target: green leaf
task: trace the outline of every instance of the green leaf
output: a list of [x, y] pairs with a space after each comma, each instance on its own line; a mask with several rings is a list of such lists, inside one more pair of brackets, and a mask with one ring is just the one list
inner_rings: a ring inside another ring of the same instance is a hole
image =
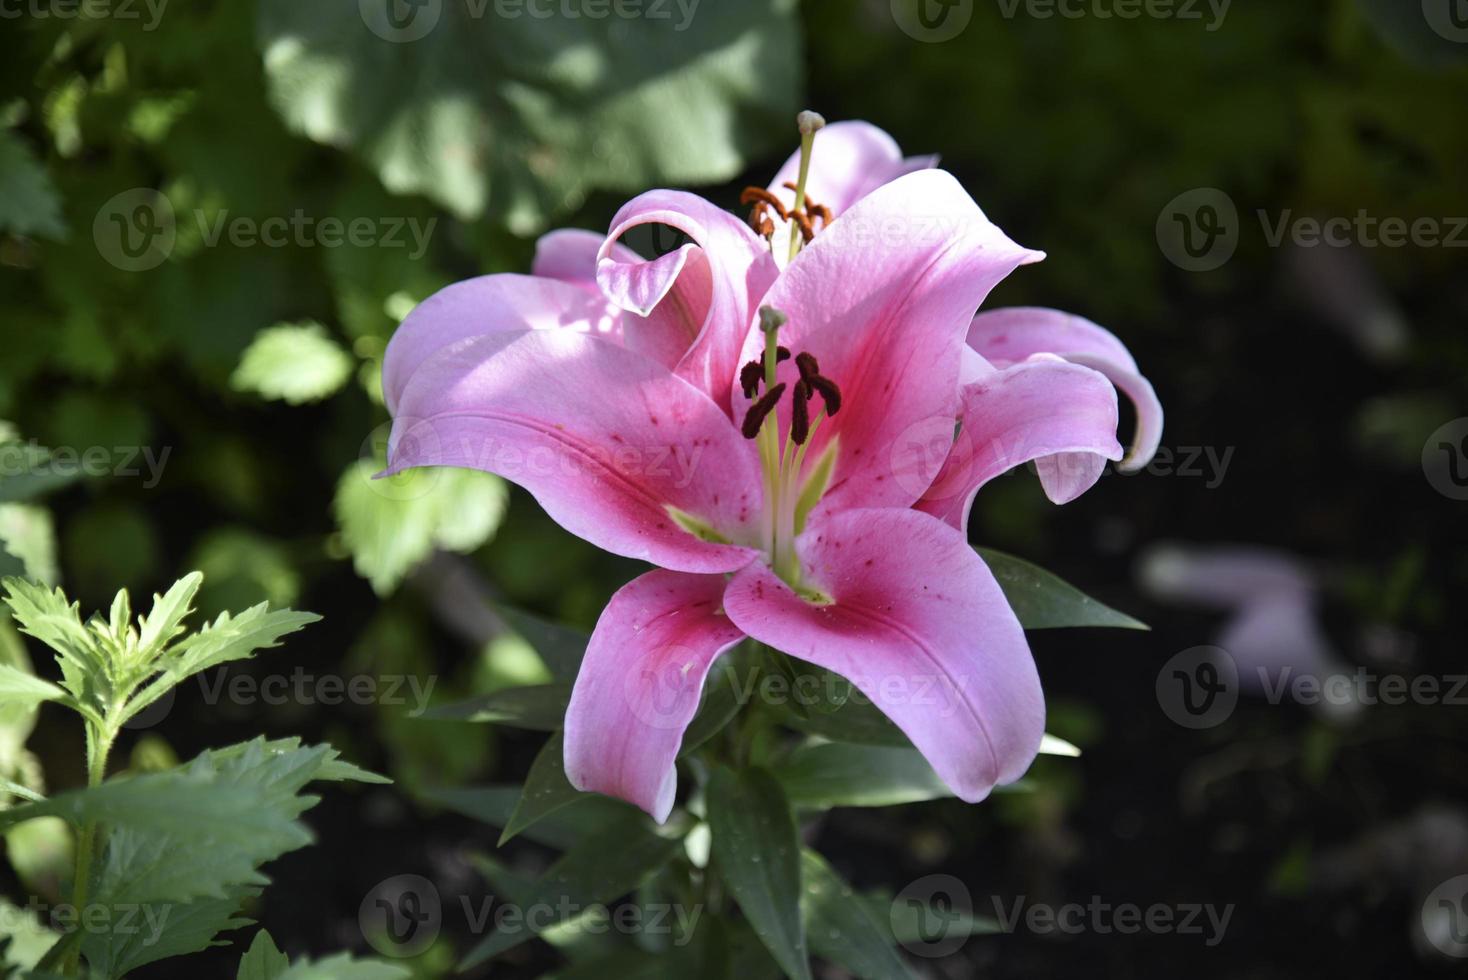
[[0, 467], [0, 503], [16, 503], [30, 501], [75, 482], [82, 474], [79, 466], [60, 466], [53, 463], [50, 451], [32, 444], [6, 442], [0, 439], [0, 458], [4, 465]]
[[[158, 674], [130, 699], [120, 716], [123, 722], [132, 717], [190, 676], [225, 663], [251, 658], [257, 651], [278, 646], [282, 637], [320, 619], [316, 614], [288, 610], [270, 611], [266, 603], [261, 603], [237, 615], [224, 612], [213, 622], [177, 643], [148, 667], [149, 674], [156, 669]], [[175, 611], [165, 596], [162, 612], [155, 607], [154, 618], [161, 633], [172, 629], [165, 620]]]
[[554, 732], [562, 727], [572, 687], [568, 684], [557, 683], [506, 688], [458, 702], [431, 707], [422, 714], [424, 719], [497, 723], [516, 728]]
[[452, 468], [415, 469], [380, 481], [373, 478], [385, 465], [369, 458], [349, 466], [338, 483], [333, 507], [343, 540], [358, 574], [369, 581], [380, 596], [392, 593], [410, 571], [439, 548], [468, 553], [489, 540], [498, 528], [508, 502], [508, 492], [501, 478], [476, 470]]
[[720, 766], [712, 772], [708, 787], [707, 812], [712, 835], [712, 853], [714, 864], [759, 938], [791, 980], [811, 980], [806, 941], [800, 910], [801, 881], [797, 829], [793, 814], [779, 782], [769, 772], [757, 768], [734, 772]]
[[990, 549], [978, 548], [979, 553], [994, 575], [1024, 629], [1080, 627], [1106, 627], [1145, 630], [1150, 628], [1138, 620], [1103, 605], [1052, 574], [1024, 560]]
[[630, 193], [656, 186], [680, 186], [729, 180], [766, 155], [788, 152], [798, 140], [792, 124], [800, 82], [800, 32], [792, 0], [760, 0], [692, 6], [687, 17], [670, 3], [664, 16], [590, 18], [501, 16], [456, 3], [418, 5], [407, 25], [392, 24], [389, 4], [303, 4], [290, 0], [268, 0], [260, 5], [259, 34], [272, 102], [289, 127], [324, 145], [351, 149], [367, 161], [394, 194], [425, 194], [467, 220], [488, 212], [520, 236], [537, 232], [553, 216], [578, 206], [594, 188]]
[[705, 684], [700, 707], [685, 732], [679, 751], [680, 758], [691, 754], [725, 728], [739, 712], [742, 702], [738, 687], [739, 665], [746, 661], [738, 649], [715, 663]]
[[801, 907], [811, 945], [815, 952], [864, 980], [911, 980], [915, 976], [885, 938], [891, 927], [874, 915], [869, 903], [863, 901], [819, 854], [809, 848], [801, 852], [801, 876], [804, 884]]
[[807, 744], [798, 749], [774, 772], [793, 806], [820, 809], [843, 806], [860, 807], [878, 807], [905, 804], [949, 797], [953, 794], [916, 749], [836, 743]]
[[53, 684], [9, 665], [0, 664], [0, 708], [7, 708], [12, 705], [19, 705], [23, 707], [33, 707], [44, 701], [64, 700], [67, 693]]
[[192, 602], [203, 580], [202, 573], [195, 571], [181, 578], [162, 596], [155, 594], [151, 612], [139, 620], [139, 646], [145, 655], [160, 650], [182, 631], [181, 622], [192, 612]]
[[834, 741], [877, 746], [911, 747], [910, 740], [864, 696], [850, 697], [839, 709], [828, 713], [808, 713], [804, 716], [782, 709], [782, 721], [801, 731]]
[[122, 977], [147, 964], [174, 957], [192, 954], [227, 943], [215, 940], [217, 934], [247, 926], [252, 921], [239, 915], [241, 904], [259, 895], [259, 888], [229, 888], [224, 898], [205, 898], [186, 903], [154, 903], [124, 907], [98, 906], [119, 917], [114, 921], [91, 921], [82, 944], [82, 953], [90, 967], [110, 977]]
[[273, 940], [265, 930], [257, 933], [248, 950], [242, 958], [236, 976], [236, 980], [406, 980], [412, 975], [407, 968], [374, 961], [355, 960], [345, 954], [340, 954], [319, 962], [303, 960], [293, 964], [276, 946]]
[[564, 771], [564, 740], [562, 732], [557, 731], [547, 741], [536, 757], [526, 778], [523, 794], [497, 842], [502, 846], [526, 828], [550, 814], [588, 795], [576, 790], [569, 782]]
[[683, 850], [682, 840], [677, 828], [658, 830], [644, 814], [629, 810], [607, 821], [552, 864], [529, 892], [516, 897], [521, 907], [542, 906], [550, 915], [527, 916], [507, 922], [471, 950], [460, 967], [466, 971], [595, 905], [610, 903], [634, 890]]
[[[612, 820], [626, 817], [629, 808], [627, 804], [596, 794], [581, 794], [581, 798], [544, 816], [532, 824], [521, 829], [517, 835], [546, 846], [567, 851], [581, 839]], [[501, 786], [426, 789], [420, 795], [426, 800], [501, 829], [507, 826], [524, 792], [523, 787], [516, 785]]]
[[62, 216], [61, 202], [50, 176], [25, 143], [14, 133], [0, 128], [0, 231], [20, 236], [39, 235], [58, 240], [67, 238], [67, 229]]
[[514, 607], [498, 605], [497, 610], [510, 628], [530, 645], [544, 662], [546, 667], [557, 680], [566, 683], [574, 682], [590, 639], [589, 634], [569, 626], [549, 621]]
[[267, 399], [282, 400], [294, 405], [323, 399], [336, 392], [350, 378], [355, 362], [353, 357], [332, 339], [318, 323], [305, 322], [298, 324], [280, 324], [261, 331], [245, 351], [231, 379], [234, 390], [254, 392]]
[[237, 974], [236, 980], [277, 980], [290, 966], [288, 957], [278, 949], [269, 933], [262, 929], [255, 936], [248, 950], [241, 959]]
[[55, 654], [62, 672], [62, 688], [72, 695], [79, 709], [97, 719], [111, 702], [112, 686], [107, 658], [98, 645], [95, 635], [81, 624], [78, 604], [69, 604], [60, 589], [51, 590], [12, 576], [0, 582], [7, 591], [6, 599], [18, 628], [49, 646]]

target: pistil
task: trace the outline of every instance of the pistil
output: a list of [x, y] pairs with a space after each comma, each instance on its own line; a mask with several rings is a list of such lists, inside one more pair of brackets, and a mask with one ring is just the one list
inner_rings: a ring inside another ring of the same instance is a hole
[[[826, 417], [839, 411], [842, 396], [835, 382], [821, 374], [816, 357], [804, 351], [793, 356], [800, 378], [793, 384], [777, 381], [777, 364], [792, 357], [790, 350], [778, 344], [778, 333], [788, 318], [780, 311], [766, 306], [760, 310], [760, 325], [765, 337], [764, 356], [745, 365], [739, 375], [743, 394], [753, 402], [747, 410], [740, 430], [747, 438], [758, 439], [766, 492], [765, 549], [772, 568], [786, 582], [801, 592], [798, 556], [794, 549], [794, 539], [810, 510], [824, 491], [830, 476], [833, 447], [828, 447], [815, 467], [811, 479], [803, 481], [805, 456], [812, 437]], [[777, 406], [788, 390], [792, 395], [790, 429], [782, 441]], [[812, 419], [809, 402], [820, 396], [821, 410]]]

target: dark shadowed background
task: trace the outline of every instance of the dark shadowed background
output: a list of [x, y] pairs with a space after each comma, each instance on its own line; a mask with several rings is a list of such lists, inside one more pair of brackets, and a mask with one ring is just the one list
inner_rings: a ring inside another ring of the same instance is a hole
[[[374, 886], [401, 873], [429, 876], [444, 898], [443, 936], [415, 967], [439, 977], [474, 940], [459, 901], [489, 892], [463, 855], [493, 852], [496, 830], [431, 802], [433, 788], [522, 780], [541, 735], [410, 717], [418, 694], [438, 702], [542, 676], [539, 661], [482, 603], [488, 599], [589, 628], [609, 595], [639, 570], [559, 530], [526, 494], [484, 474], [443, 474], [396, 493], [368, 483], [384, 446], [379, 359], [398, 318], [440, 285], [483, 272], [527, 271], [536, 235], [558, 225], [604, 230], [619, 203], [648, 186], [693, 186], [730, 209], [746, 183], [764, 184], [795, 145], [798, 108], [885, 127], [908, 153], [935, 153], [1011, 237], [1050, 256], [1003, 283], [988, 305], [1052, 305], [1101, 322], [1125, 339], [1168, 410], [1161, 457], [1141, 475], [1108, 474], [1075, 504], [1054, 508], [1022, 470], [984, 489], [971, 522], [974, 541], [1027, 557], [1153, 629], [1033, 633], [1053, 731], [1082, 747], [1080, 759], [1042, 757], [1023, 794], [834, 813], [809, 831], [848, 881], [889, 896], [939, 873], [959, 879], [974, 914], [1016, 923], [913, 964], [933, 977], [1389, 977], [1463, 972], [1441, 935], [1467, 937], [1468, 808], [1468, 665], [1457, 629], [1468, 573], [1468, 5], [1458, 0], [1316, 0], [1300, 3], [1085, 0], [710, 0], [594, 19], [583, 0], [524, 8], [515, 4], [172, 0], [160, 5], [24, 0], [0, 13], [0, 439], [71, 451], [83, 473], [32, 504], [0, 502], [0, 560], [66, 587], [90, 611], [123, 586], [146, 595], [199, 567], [206, 614], [265, 600], [321, 613], [325, 620], [227, 676], [295, 678], [282, 697], [212, 695], [197, 684], [119, 746], [119, 765], [139, 766], [265, 733], [323, 739], [397, 781], [391, 788], [327, 789], [308, 819], [320, 840], [268, 868], [275, 883], [253, 913], [289, 951], [370, 950], [357, 910]], [[1245, 690], [1206, 720], [1188, 712], [1176, 670], [1205, 681], [1198, 646], [1246, 643], [1229, 656], [1279, 677], [1347, 676], [1350, 697]], [[1225, 560], [1269, 592], [1263, 560], [1288, 565], [1304, 599], [1246, 632], [1238, 604], [1206, 597]], [[77, 784], [78, 729], [45, 711], [28, 745], [51, 788]], [[240, 949], [226, 947], [137, 977], [232, 976]], [[536, 976], [563, 961], [546, 943], [506, 953], [493, 976]], [[57, 885], [43, 863], [4, 876], [12, 902]], [[538, 845], [515, 841], [499, 856], [515, 868], [544, 864]], [[1226, 928], [1179, 928], [1192, 905], [1227, 913]], [[368, 678], [368, 696], [330, 696], [321, 679]], [[1168, 915], [1119, 935], [1116, 906]], [[1048, 927], [1024, 912], [1074, 906], [1073, 928]], [[1387, 678], [1430, 680], [1385, 698]]]

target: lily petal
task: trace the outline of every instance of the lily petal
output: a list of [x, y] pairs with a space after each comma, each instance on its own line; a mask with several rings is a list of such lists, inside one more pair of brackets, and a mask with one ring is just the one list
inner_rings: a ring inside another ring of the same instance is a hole
[[797, 541], [806, 585], [828, 597], [830, 602], [815, 603], [799, 596], [760, 562], [736, 574], [724, 595], [724, 608], [737, 627], [761, 642], [841, 674], [878, 706], [909, 738], [957, 796], [973, 803], [985, 797], [995, 785], [1018, 780], [1036, 756], [1043, 734], [1045, 710], [1039, 678], [1021, 628], [990, 571], [959, 532], [931, 517], [912, 510], [883, 509], [844, 512], [815, 523]]
[[682, 571], [717, 572], [739, 569], [756, 554], [739, 543], [756, 541], [763, 501], [756, 450], [705, 395], [643, 356], [599, 339], [562, 331], [497, 333], [468, 339], [437, 352], [417, 369], [399, 400], [390, 443], [390, 473], [414, 466], [447, 465], [492, 471], [526, 488], [562, 527], [608, 551]]
[[570, 782], [579, 790], [615, 796], [637, 805], [662, 824], [671, 812], [676, 789], [676, 760], [685, 731], [697, 709], [704, 683], [714, 659], [744, 637], [719, 607], [726, 580], [720, 575], [692, 575], [656, 569], [634, 580], [615, 594], [598, 621], [579, 672], [565, 718], [565, 771]]
[[1132, 401], [1137, 413], [1137, 425], [1131, 446], [1118, 468], [1128, 472], [1139, 470], [1153, 458], [1160, 443], [1163, 424], [1163, 410], [1152, 386], [1140, 373], [1137, 364], [1123, 343], [1110, 332], [1085, 318], [1047, 308], [1009, 308], [981, 313], [974, 318], [968, 336], [969, 345], [998, 366], [1022, 361], [1036, 353], [1051, 353], [1102, 372]]
[[[953, 177], [944, 171], [926, 170], [904, 176], [872, 192], [803, 249], [772, 288], [765, 302], [789, 315], [780, 335], [784, 346], [816, 356], [822, 373], [842, 390], [842, 408], [812, 435], [806, 465], [812, 466], [832, 440], [840, 439], [831, 485], [818, 508], [831, 511], [861, 507], [908, 507], [921, 497], [937, 473], [943, 456], [931, 461], [912, 456], [908, 446], [945, 430], [948, 442], [959, 410], [958, 396], [964, 339], [973, 313], [994, 286], [1018, 266], [1040, 260], [1044, 255], [1018, 246], [993, 225]], [[756, 327], [746, 342], [746, 357], [756, 357], [764, 339]], [[789, 360], [781, 366], [782, 378], [794, 382], [795, 368]], [[737, 392], [733, 402], [741, 412], [750, 402]], [[788, 426], [789, 401], [781, 403], [782, 423]]]
[[466, 338], [504, 331], [563, 329], [584, 333], [612, 334], [617, 326], [604, 300], [566, 282], [515, 274], [495, 274], [462, 281], [441, 289], [416, 306], [397, 329], [387, 346], [383, 366], [383, 393], [388, 410], [396, 415], [400, 398], [415, 371], [434, 353]]
[[[597, 259], [605, 236], [588, 230], [578, 229], [558, 229], [543, 235], [537, 242], [531, 269], [533, 275], [580, 284], [600, 295], [600, 290], [596, 282]], [[636, 262], [641, 260], [636, 252], [618, 243], [611, 252], [612, 257], [619, 262]]]
[[[598, 255], [597, 280], [607, 299], [636, 317], [625, 329], [626, 343], [662, 361], [728, 411], [730, 386], [738, 368], [740, 350], [762, 297], [779, 272], [766, 243], [738, 218], [692, 193], [657, 189], [638, 196], [619, 210]], [[619, 240], [635, 227], [670, 226], [693, 241], [650, 261], [628, 258], [616, 251]]]
[[927, 458], [942, 458], [942, 469], [916, 507], [966, 531], [969, 510], [976, 493], [986, 482], [1017, 466], [1035, 459], [1046, 494], [1056, 503], [1067, 503], [1095, 484], [1107, 460], [1120, 460], [1123, 449], [1115, 437], [1118, 413], [1116, 392], [1109, 380], [1096, 370], [1043, 354], [985, 376], [963, 387], [961, 424], [950, 445], [941, 442], [941, 433], [934, 433], [935, 443], [917, 450]]

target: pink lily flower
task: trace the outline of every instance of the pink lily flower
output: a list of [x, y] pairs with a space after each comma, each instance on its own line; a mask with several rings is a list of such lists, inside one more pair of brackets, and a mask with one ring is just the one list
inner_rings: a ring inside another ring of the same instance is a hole
[[[618, 211], [606, 236], [560, 230], [540, 240], [532, 276], [490, 275], [450, 286], [419, 305], [391, 340], [384, 365], [384, 393], [394, 418], [389, 472], [426, 464], [484, 468], [522, 485], [567, 530], [609, 551], [658, 565], [615, 593], [594, 630], [565, 718], [565, 770], [575, 787], [627, 799], [663, 822], [674, 804], [677, 754], [714, 660], [746, 636], [846, 677], [904, 732], [958, 797], [973, 802], [1024, 773], [1040, 748], [1045, 712], [1039, 678], [1021, 628], [992, 575], [962, 533], [969, 500], [987, 478], [1028, 460], [1118, 459], [1116, 387], [1150, 396], [1125, 348], [1098, 327], [1026, 311], [1000, 332], [974, 313], [995, 285], [1017, 267], [1044, 258], [1005, 237], [949, 174], [901, 157], [890, 137], [865, 123], [835, 124], [817, 134], [804, 211], [794, 213], [795, 198], [755, 191], [757, 231], [696, 195], [666, 189], [644, 193]], [[671, 225], [691, 242], [648, 261], [618, 243], [631, 229], [648, 224]], [[1052, 497], [1073, 499], [1092, 469], [1054, 463], [1045, 485]], [[785, 234], [793, 224], [804, 246], [789, 260]], [[1146, 434], [1131, 461], [1150, 453]]]

